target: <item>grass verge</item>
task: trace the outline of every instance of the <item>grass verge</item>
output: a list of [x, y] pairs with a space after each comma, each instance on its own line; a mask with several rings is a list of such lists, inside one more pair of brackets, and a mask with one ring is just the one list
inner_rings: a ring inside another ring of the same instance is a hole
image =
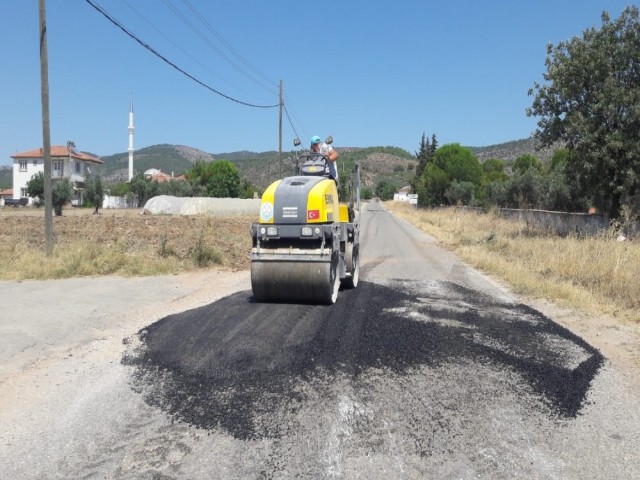
[[437, 239], [442, 245], [479, 270], [497, 276], [510, 286], [515, 293], [538, 298], [546, 298], [560, 304], [589, 312], [609, 314], [638, 323], [640, 319], [640, 245], [637, 241], [616, 241], [619, 233], [612, 229], [590, 237], [567, 236], [561, 237], [537, 230], [523, 222], [501, 219], [496, 214], [458, 209], [416, 209], [408, 205], [397, 202], [386, 202], [387, 208]]

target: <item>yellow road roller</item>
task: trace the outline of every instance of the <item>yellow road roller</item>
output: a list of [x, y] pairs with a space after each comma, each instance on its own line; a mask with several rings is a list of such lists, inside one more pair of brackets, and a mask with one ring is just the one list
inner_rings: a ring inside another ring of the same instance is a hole
[[359, 268], [360, 183], [359, 164], [355, 165], [349, 180], [349, 202], [340, 205], [336, 182], [329, 177], [328, 160], [322, 153], [306, 152], [298, 156], [295, 176], [287, 177], [273, 182], [265, 191], [262, 197], [258, 223], [252, 223], [251, 277], [252, 291], [257, 300], [267, 302], [284, 302], [318, 304], [332, 304], [336, 302], [340, 288], [354, 288], [358, 286]]

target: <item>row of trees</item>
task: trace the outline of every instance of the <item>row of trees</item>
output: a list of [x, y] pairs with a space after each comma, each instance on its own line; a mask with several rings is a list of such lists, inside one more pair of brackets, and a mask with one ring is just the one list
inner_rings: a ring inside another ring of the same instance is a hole
[[[161, 183], [155, 182], [141, 174], [137, 175], [129, 182], [123, 182], [113, 185], [109, 189], [110, 194], [126, 198], [128, 204], [144, 205], [151, 197], [159, 195], [169, 195], [181, 197], [207, 197], [252, 198], [256, 189], [247, 180], [241, 180], [236, 167], [232, 162], [221, 160], [208, 163], [201, 161], [196, 161], [191, 169], [185, 173], [186, 181], [173, 180]], [[56, 215], [61, 215], [63, 206], [69, 203], [74, 198], [74, 189], [68, 178], [53, 181], [52, 188], [52, 202]], [[102, 204], [105, 191], [100, 176], [85, 179], [83, 199], [85, 207], [95, 207], [95, 214]], [[32, 177], [27, 184], [27, 194], [41, 204], [44, 204], [44, 174], [40, 172]]]
[[469, 150], [455, 143], [438, 148], [434, 136], [431, 145], [423, 134], [417, 158], [419, 162], [413, 184], [421, 205], [458, 204], [494, 204], [507, 207], [536, 208], [571, 211], [583, 211], [593, 205], [611, 218], [620, 217], [625, 210], [636, 215], [640, 212], [640, 77], [640, 14], [637, 6], [630, 6], [613, 22], [605, 11], [602, 16], [602, 27], [585, 30], [582, 36], [547, 47], [545, 84], [535, 83], [529, 93], [534, 99], [526, 114], [539, 118], [536, 136], [543, 146], [562, 145], [547, 166], [531, 155], [524, 155], [510, 164], [499, 159], [492, 159], [480, 164]]
[[198, 159], [191, 169], [185, 172], [186, 181], [173, 180], [160, 183], [153, 181], [141, 174], [133, 178], [131, 182], [118, 184], [111, 189], [111, 193], [117, 196], [133, 196], [139, 205], [144, 205], [148, 199], [158, 195], [168, 195], [180, 197], [212, 197], [235, 198], [252, 198], [256, 188], [249, 182], [240, 178], [237, 168], [231, 161], [219, 160], [208, 163]]
[[[62, 179], [52, 179], [52, 205], [56, 216], [61, 216], [63, 207], [71, 201], [75, 194], [72, 184], [67, 177]], [[85, 182], [85, 188], [83, 198], [84, 206], [95, 207], [95, 213], [97, 213], [100, 206], [101, 206], [104, 195], [101, 177], [98, 176], [92, 179], [87, 178]], [[32, 198], [36, 199], [38, 204], [43, 205], [45, 201], [44, 194], [44, 173], [38, 172], [27, 183], [27, 194]]]
[[414, 190], [419, 196], [418, 201], [420, 206], [454, 205], [497, 206], [508, 208], [533, 208], [564, 211], [584, 211], [594, 203], [589, 193], [582, 190], [568, 169], [569, 150], [565, 148], [558, 149], [549, 163], [545, 165], [537, 158], [530, 154], [525, 154], [512, 161], [492, 158], [480, 163], [469, 148], [463, 147], [458, 144], [449, 144], [436, 149], [426, 160], [422, 174], [414, 178], [413, 185]]

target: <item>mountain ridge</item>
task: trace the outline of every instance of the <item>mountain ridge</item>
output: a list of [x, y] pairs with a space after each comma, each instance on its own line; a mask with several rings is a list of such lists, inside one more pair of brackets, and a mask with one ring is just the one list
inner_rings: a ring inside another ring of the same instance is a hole
[[[295, 158], [299, 152], [287, 151], [282, 153], [282, 160], [278, 160], [278, 151], [255, 152], [244, 150], [232, 152], [211, 153], [186, 145], [158, 144], [136, 150], [134, 154], [134, 171], [139, 174], [153, 167], [177, 176], [192, 168], [193, 164], [199, 160], [207, 162], [218, 160], [227, 160], [235, 164], [241, 177], [247, 180], [260, 189], [264, 189], [275, 179], [292, 174], [295, 169]], [[398, 147], [382, 146], [372, 147], [336, 147], [341, 154], [340, 169], [342, 174], [347, 173], [356, 161], [361, 163], [362, 177], [364, 186], [373, 188], [382, 180], [395, 183], [399, 186], [408, 184], [413, 176], [417, 162], [414, 154]], [[533, 138], [527, 138], [481, 147], [468, 147], [481, 163], [490, 158], [499, 158], [508, 162], [524, 154], [532, 154], [545, 163], [550, 159], [556, 147], [541, 148]], [[128, 177], [128, 151], [100, 157], [105, 164], [96, 169], [106, 182], [126, 181]], [[0, 166], [0, 188], [11, 188], [12, 178], [12, 166]]]

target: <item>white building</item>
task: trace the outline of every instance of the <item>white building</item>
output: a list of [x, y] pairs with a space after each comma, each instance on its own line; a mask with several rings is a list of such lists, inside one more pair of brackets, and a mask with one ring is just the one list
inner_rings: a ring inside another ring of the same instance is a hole
[[[103, 161], [86, 153], [80, 152], [69, 146], [51, 146], [51, 177], [53, 181], [64, 178], [69, 179], [76, 193], [72, 202], [75, 206], [82, 203], [82, 193], [85, 187], [85, 176], [89, 173], [88, 166], [93, 165], [102, 165]], [[13, 154], [13, 198], [27, 198], [27, 182], [36, 174], [40, 172], [44, 173], [44, 167], [43, 148], [34, 150]], [[32, 203], [34, 199], [30, 198], [28, 203]]]

